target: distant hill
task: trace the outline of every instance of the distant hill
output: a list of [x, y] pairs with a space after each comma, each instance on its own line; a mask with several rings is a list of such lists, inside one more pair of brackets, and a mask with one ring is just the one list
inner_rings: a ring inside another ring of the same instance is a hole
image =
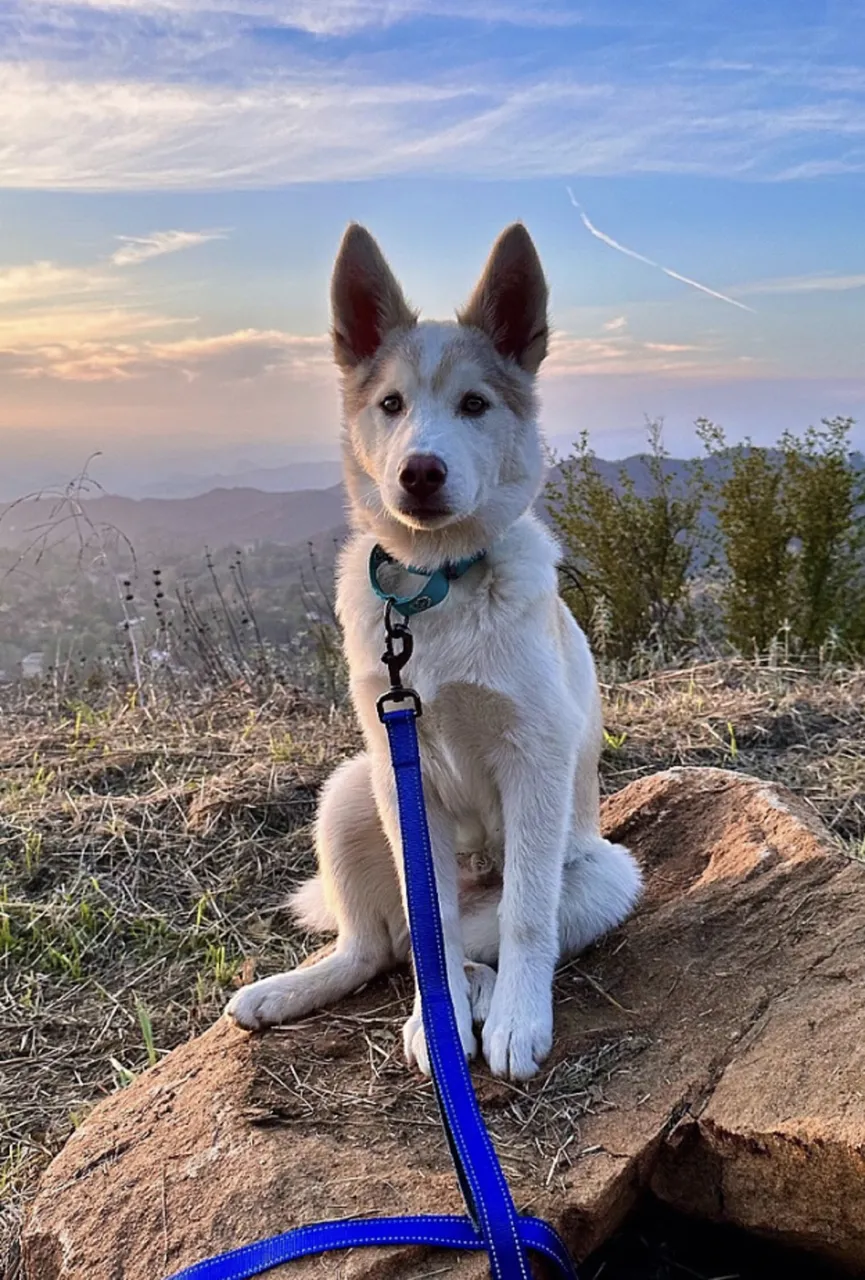
[[[265, 542], [286, 545], [300, 543], [344, 523], [344, 506], [342, 485], [322, 490], [306, 490], [290, 493], [270, 493], [244, 488], [216, 489], [191, 498], [165, 499], [134, 499], [110, 495], [87, 499], [81, 504], [84, 518], [96, 525], [114, 527], [123, 533], [139, 551], [190, 551], [234, 545], [243, 546]], [[0, 506], [0, 546], [19, 548], [28, 545], [39, 532], [58, 521], [58, 504], [54, 498]]]
[[319, 461], [315, 462], [299, 462], [271, 468], [245, 468], [236, 472], [201, 476], [191, 474], [171, 476], [163, 480], [142, 481], [141, 488], [131, 492], [132, 497], [180, 498], [198, 496], [216, 489], [253, 489], [268, 493], [294, 493], [299, 491], [328, 489], [340, 483], [342, 467], [338, 461]]
[[[345, 527], [344, 491], [340, 483], [328, 488], [273, 493], [254, 488], [225, 487], [189, 497], [137, 499], [115, 495], [96, 496], [81, 502], [84, 519], [96, 525], [115, 528], [128, 538], [139, 553], [196, 552], [206, 547], [247, 546], [265, 543], [292, 546]], [[58, 521], [60, 508], [53, 497], [0, 506], [0, 547], [20, 549]], [[648, 488], [648, 480], [643, 478], [644, 468], [634, 459], [628, 461], [638, 487]], [[619, 474], [617, 464], [599, 463], [612, 480]]]
[[[126, 535], [138, 551], [159, 554], [167, 550], [186, 553], [231, 546], [245, 547], [267, 543], [290, 547], [327, 534], [328, 540], [345, 533], [344, 493], [340, 483], [323, 489], [305, 489], [292, 492], [267, 492], [255, 487], [221, 487], [190, 497], [136, 499], [118, 496], [93, 497], [82, 504], [86, 518], [97, 524], [113, 526]], [[56, 519], [56, 502], [50, 498], [0, 506], [0, 547], [20, 548], [33, 540], [35, 531]], [[653, 487], [644, 455], [634, 455], [618, 463], [596, 459], [597, 468], [608, 481], [617, 485], [622, 471], [630, 478], [639, 497], [648, 495]], [[676, 479], [684, 479], [690, 462], [671, 458], [664, 463], [666, 473]], [[705, 463], [708, 474], [720, 479], [727, 467], [724, 459], [711, 458]], [[861, 468], [865, 462], [858, 453], [855, 458]]]

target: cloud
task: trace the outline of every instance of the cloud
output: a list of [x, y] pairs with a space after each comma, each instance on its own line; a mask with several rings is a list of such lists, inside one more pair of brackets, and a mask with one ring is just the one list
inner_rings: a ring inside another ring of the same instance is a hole
[[276, 329], [240, 328], [219, 334], [201, 334], [199, 317], [168, 314], [155, 305], [142, 304], [140, 294], [130, 290], [125, 268], [225, 236], [225, 231], [170, 231], [138, 237], [118, 236], [121, 245], [108, 262], [91, 267], [70, 267], [43, 261], [0, 268], [0, 371], [23, 379], [86, 382], [121, 382], [169, 373], [193, 381], [203, 376], [218, 382], [243, 382], [276, 372], [316, 379], [325, 370], [332, 377], [331, 344], [328, 335], [298, 335]]
[[675, 378], [743, 376], [739, 360], [729, 357], [712, 345], [704, 344], [641, 341], [628, 334], [616, 334], [602, 338], [577, 336], [557, 330], [552, 336], [549, 356], [542, 368], [545, 378], [555, 380], [570, 376], [666, 375]]
[[194, 318], [173, 317], [128, 306], [100, 303], [96, 305], [56, 305], [0, 315], [0, 350], [19, 351], [66, 346], [80, 342], [116, 342], [149, 333], [170, 331], [172, 327], [194, 324]]
[[787, 277], [754, 282], [736, 287], [731, 291], [741, 296], [781, 294], [803, 294], [819, 292], [843, 292], [865, 288], [865, 272], [859, 274]]
[[180, 368], [188, 379], [208, 374], [224, 381], [246, 381], [274, 373], [287, 373], [308, 378], [319, 376], [334, 377], [329, 335], [296, 335], [277, 330], [244, 329], [205, 338], [192, 337], [164, 343], [150, 343], [140, 352], [139, 367], [152, 371], [157, 364]]
[[608, 332], [618, 332], [627, 328], [627, 317], [622, 315], [605, 322], [602, 326], [603, 331]]
[[56, 313], [22, 333], [0, 323], [0, 361], [7, 372], [22, 378], [74, 382], [121, 382], [165, 376], [182, 377], [187, 383], [201, 379], [223, 384], [250, 382], [276, 373], [304, 379], [333, 378], [330, 342], [328, 335], [296, 335], [277, 330], [244, 329], [212, 336], [192, 336], [174, 339], [149, 337], [150, 332], [184, 322], [168, 320], [164, 317], [114, 313], [102, 317], [102, 323], [93, 324], [93, 317]]
[[178, 252], [217, 240], [227, 239], [227, 232], [221, 230], [195, 231], [169, 230], [154, 232], [145, 237], [117, 236], [122, 245], [111, 257], [112, 263], [118, 267], [137, 265], [158, 257]]
[[186, 33], [181, 52], [162, 58], [159, 39], [134, 28], [124, 57], [112, 59], [108, 33], [98, 60], [81, 44], [63, 58], [10, 56], [0, 64], [0, 172], [6, 188], [122, 191], [244, 189], [413, 174], [513, 178], [654, 173], [726, 175], [749, 180], [776, 180], [811, 162], [865, 172], [865, 93], [830, 94], [808, 111], [781, 101], [768, 84], [740, 72], [736, 84], [647, 64], [623, 80], [620, 66], [590, 55], [575, 66], [526, 62], [505, 74], [500, 64], [485, 61], [476, 43], [459, 59], [421, 59], [418, 49], [398, 47], [363, 58], [334, 53], [332, 40], [315, 56], [293, 47], [280, 58], [266, 39], [255, 43], [246, 24], [241, 33], [215, 31], [202, 16], [202, 31]]
[[108, 275], [99, 268], [84, 268], [61, 266], [51, 261], [43, 260], [35, 262], [0, 268], [0, 306], [9, 307], [48, 298], [56, 300], [76, 295], [93, 293], [112, 287], [114, 283]]
[[236, 189], [318, 180], [355, 178], [421, 167], [412, 160], [412, 147], [428, 137], [433, 114], [446, 125], [454, 111], [464, 113], [486, 96], [474, 86], [391, 82], [380, 86], [353, 82], [334, 70], [323, 77], [276, 81], [250, 88], [105, 80], [88, 83], [29, 66], [0, 64], [0, 115], [5, 125], [0, 143], [0, 168], [6, 188], [47, 188], [75, 190]]
[[386, 29], [410, 20], [425, 17], [486, 23], [500, 23], [522, 27], [556, 28], [583, 25], [587, 19], [581, 10], [562, 4], [523, 4], [518, 0], [416, 0], [52, 0], [52, 8], [68, 8], [148, 15], [170, 14], [199, 20], [217, 15], [229, 15], [236, 20], [264, 22], [320, 36], [343, 36], [370, 29]]
[[648, 341], [643, 344], [644, 349], [648, 351], [654, 351], [667, 354], [678, 354], [678, 353], [699, 351], [701, 347], [691, 344], [651, 342]]
[[[282, 376], [298, 384], [335, 384], [330, 341], [328, 334], [297, 334], [274, 328], [244, 328], [213, 334], [195, 332], [198, 322], [194, 317], [173, 317], [139, 308], [104, 304], [84, 310], [75, 306], [42, 306], [20, 316], [0, 316], [0, 369], [20, 379], [88, 383], [183, 379], [184, 383], [244, 384]], [[652, 373], [690, 376], [736, 365], [711, 345], [639, 340], [620, 328], [597, 337], [584, 337], [561, 331], [554, 333], [544, 375], [555, 379], [565, 375]]]

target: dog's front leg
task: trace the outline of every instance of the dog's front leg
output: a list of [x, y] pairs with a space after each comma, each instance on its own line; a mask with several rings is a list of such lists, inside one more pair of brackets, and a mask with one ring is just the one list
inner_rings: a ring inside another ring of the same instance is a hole
[[[472, 1025], [473, 1019], [469, 996], [470, 988], [465, 966], [464, 945], [459, 912], [458, 879], [455, 824], [439, 801], [434, 788], [425, 780], [424, 791], [444, 941], [448, 981], [462, 1047], [469, 1059], [474, 1057], [477, 1047]], [[407, 918], [405, 871], [395, 786], [389, 760], [376, 762], [374, 770], [374, 790], [379, 813], [395, 859]], [[405, 1025], [403, 1034], [405, 1054], [409, 1065], [415, 1065], [426, 1075], [430, 1074], [429, 1059], [423, 1027], [420, 992], [416, 981], [413, 1012]]]
[[501, 758], [498, 776], [501, 793], [505, 840], [503, 888], [500, 910], [500, 941], [498, 975], [483, 1033], [483, 1050], [493, 1074], [520, 1080], [530, 1078], [551, 1049], [553, 1029], [552, 982], [559, 955], [559, 913], [565, 849], [571, 821], [573, 770], [564, 745], [559, 755], [550, 740], [509, 747]]

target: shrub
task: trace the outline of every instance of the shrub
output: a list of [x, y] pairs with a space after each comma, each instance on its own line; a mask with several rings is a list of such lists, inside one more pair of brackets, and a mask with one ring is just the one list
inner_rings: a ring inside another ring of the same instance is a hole
[[736, 648], [765, 650], [783, 627], [797, 653], [814, 653], [833, 640], [857, 651], [865, 644], [865, 582], [862, 577], [865, 542], [862, 477], [850, 449], [851, 418], [824, 419], [820, 428], [809, 428], [801, 438], [785, 431], [775, 449], [754, 446], [751, 440], [729, 449], [722, 429], [704, 419], [698, 422], [698, 431], [720, 474], [710, 504], [715, 520], [723, 573], [721, 604], [726, 637]]
[[558, 474], [547, 486], [547, 507], [576, 577], [571, 576], [562, 593], [578, 621], [607, 656], [626, 660], [648, 645], [669, 653], [679, 650], [692, 637], [694, 621], [689, 582], [702, 539], [701, 514], [705, 504], [706, 478], [701, 462], [686, 464], [684, 472], [673, 469], [662, 441], [661, 422], [648, 423], [649, 450], [641, 459], [646, 471], [646, 492], [639, 492], [633, 475], [621, 466], [615, 481], [601, 472], [585, 431], [575, 446], [573, 455], [559, 463]]
[[720, 427], [702, 418], [697, 425], [698, 433], [716, 464], [716, 483], [708, 504], [714, 519], [722, 573], [720, 604], [724, 638], [740, 651], [766, 651], [790, 615], [792, 559], [790, 518], [785, 498], [783, 462], [777, 452], [753, 445], [750, 439], [730, 449]]

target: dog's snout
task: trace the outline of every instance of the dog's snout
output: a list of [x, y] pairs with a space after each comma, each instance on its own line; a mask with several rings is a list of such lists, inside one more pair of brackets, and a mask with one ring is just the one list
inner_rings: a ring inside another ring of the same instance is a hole
[[441, 458], [431, 454], [417, 454], [409, 457], [403, 462], [399, 474], [400, 485], [410, 496], [422, 502], [427, 500], [437, 493], [444, 485], [447, 475], [447, 466]]

